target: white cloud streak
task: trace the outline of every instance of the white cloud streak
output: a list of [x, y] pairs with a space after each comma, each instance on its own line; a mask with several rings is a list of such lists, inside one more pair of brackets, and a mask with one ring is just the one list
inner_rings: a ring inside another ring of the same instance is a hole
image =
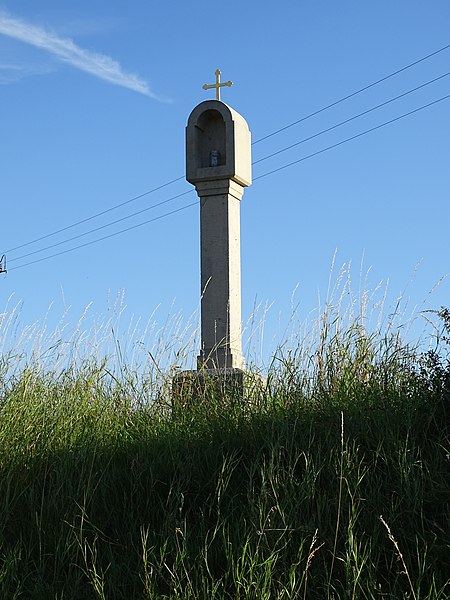
[[108, 56], [87, 50], [78, 46], [69, 38], [62, 37], [47, 29], [28, 23], [0, 9], [0, 34], [13, 38], [41, 49], [48, 52], [62, 62], [87, 73], [116, 85], [126, 88], [157, 100], [163, 100], [150, 90], [148, 83], [136, 75], [124, 71], [119, 63]]
[[14, 83], [28, 77], [42, 75], [50, 73], [52, 70], [48, 64], [30, 64], [24, 65], [20, 64], [4, 63], [0, 63], [0, 85], [6, 85]]

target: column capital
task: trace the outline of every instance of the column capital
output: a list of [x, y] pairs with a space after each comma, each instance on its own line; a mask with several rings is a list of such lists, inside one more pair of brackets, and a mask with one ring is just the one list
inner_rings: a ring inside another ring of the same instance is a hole
[[195, 187], [198, 195], [200, 198], [210, 196], [229, 195], [241, 201], [244, 191], [244, 187], [231, 179], [217, 179], [219, 180], [205, 181], [195, 183]]

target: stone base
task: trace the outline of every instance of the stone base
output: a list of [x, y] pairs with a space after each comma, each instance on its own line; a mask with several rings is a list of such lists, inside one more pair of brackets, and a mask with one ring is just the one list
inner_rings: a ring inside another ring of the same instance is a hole
[[250, 401], [264, 391], [266, 383], [266, 379], [260, 375], [239, 369], [203, 369], [195, 371], [183, 371], [176, 375], [172, 382], [172, 408], [186, 408], [195, 404], [212, 402], [218, 405], [227, 406], [244, 401]]

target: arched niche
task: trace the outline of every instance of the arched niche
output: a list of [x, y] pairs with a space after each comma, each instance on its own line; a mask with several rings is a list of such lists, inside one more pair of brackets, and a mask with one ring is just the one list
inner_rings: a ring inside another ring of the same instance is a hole
[[222, 166], [226, 164], [226, 131], [225, 122], [221, 113], [215, 109], [210, 109], [201, 114], [195, 127], [196, 142], [195, 146], [198, 154], [197, 163], [201, 168]]

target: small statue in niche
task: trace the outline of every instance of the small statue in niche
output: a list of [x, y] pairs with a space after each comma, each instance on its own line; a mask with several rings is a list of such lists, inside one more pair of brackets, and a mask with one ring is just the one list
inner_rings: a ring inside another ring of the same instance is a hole
[[217, 150], [211, 150], [209, 157], [209, 162], [211, 167], [215, 167], [219, 166], [221, 156], [219, 151]]

